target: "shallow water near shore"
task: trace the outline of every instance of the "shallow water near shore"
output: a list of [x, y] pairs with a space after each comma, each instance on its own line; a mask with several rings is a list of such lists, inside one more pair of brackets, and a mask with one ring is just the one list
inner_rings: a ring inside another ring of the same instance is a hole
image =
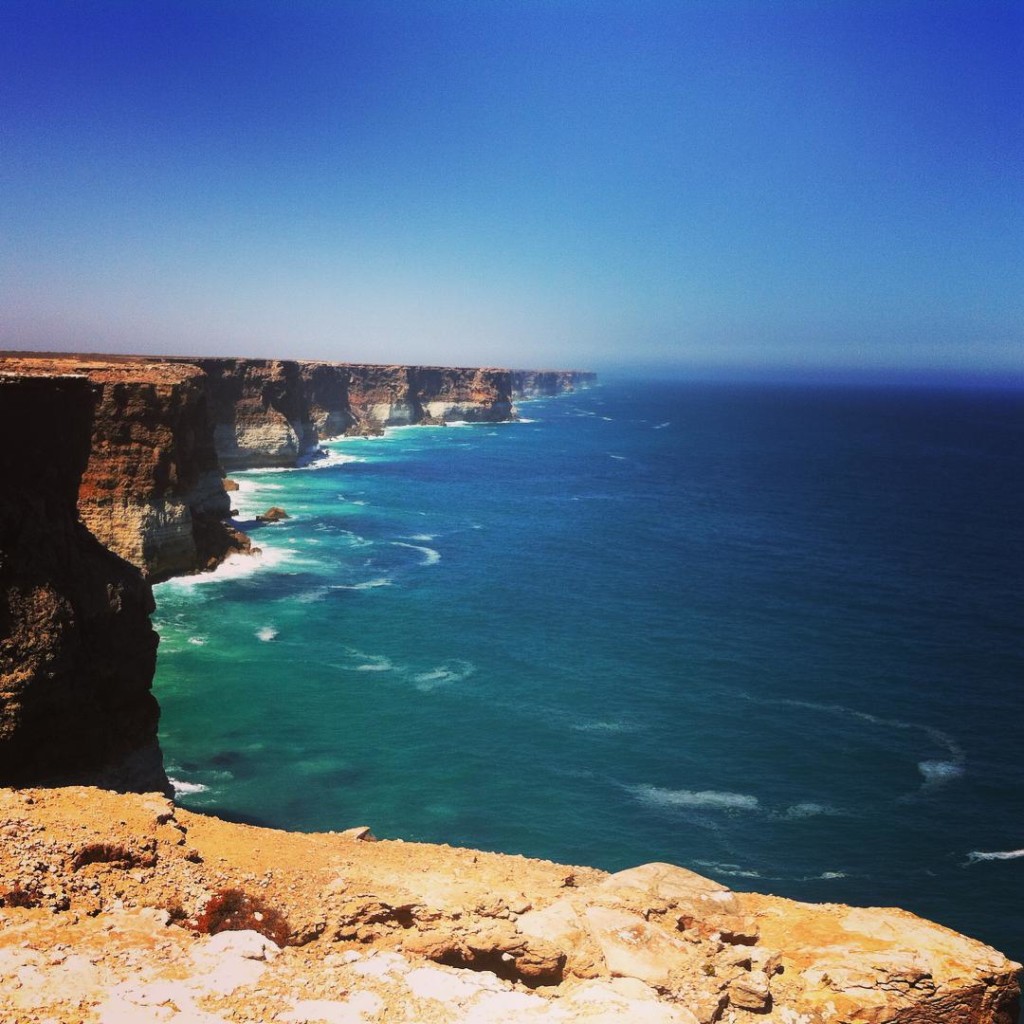
[[[905, 907], [1024, 958], [1024, 775], [1019, 750], [1024, 674], [1020, 614], [1024, 604], [1024, 395], [1005, 392], [800, 387], [623, 381], [521, 405], [521, 423], [390, 429], [385, 437], [331, 442], [332, 458], [303, 469], [238, 473], [237, 506], [264, 555], [156, 588], [161, 642], [155, 691], [162, 705], [161, 742], [183, 805], [287, 829], [324, 830], [368, 823], [379, 836], [464, 845], [616, 869], [653, 859], [676, 862], [734, 886], [803, 899]], [[270, 505], [282, 505], [293, 518], [265, 527], [251, 520]]]

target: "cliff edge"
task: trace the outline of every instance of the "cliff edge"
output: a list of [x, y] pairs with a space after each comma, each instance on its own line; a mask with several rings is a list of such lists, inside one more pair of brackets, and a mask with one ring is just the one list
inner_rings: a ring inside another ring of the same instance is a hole
[[340, 834], [297, 834], [233, 824], [185, 811], [156, 795], [124, 796], [86, 788], [0, 793], [0, 1018], [7, 1020], [113, 1021], [225, 1024], [229, 1021], [340, 1022], [522, 1022], [612, 1024], [1016, 1024], [1018, 966], [984, 945], [899, 910], [817, 906], [731, 890], [677, 866], [652, 863], [614, 874], [499, 854], [397, 841], [373, 841], [364, 828]]

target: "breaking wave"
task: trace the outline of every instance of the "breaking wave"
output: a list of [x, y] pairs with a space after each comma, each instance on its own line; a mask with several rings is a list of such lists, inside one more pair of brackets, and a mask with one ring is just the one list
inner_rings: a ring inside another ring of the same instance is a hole
[[433, 669], [413, 675], [413, 681], [418, 689], [425, 692], [441, 687], [464, 681], [476, 671], [476, 667], [471, 662], [460, 659], [450, 659]]
[[209, 787], [201, 783], [195, 783], [179, 780], [169, 776], [168, 780], [173, 788], [176, 796], [188, 795], [195, 794], [207, 791]]
[[394, 581], [389, 577], [378, 577], [355, 584], [332, 584], [329, 589], [339, 590], [360, 591], [374, 589], [382, 587], [391, 586]]
[[968, 863], [975, 863], [989, 861], [998, 861], [1024, 859], [1024, 849], [1007, 851], [993, 851], [989, 852], [981, 851], [971, 851], [968, 855]]
[[432, 548], [420, 545], [411, 544], [399, 541], [393, 541], [392, 545], [407, 548], [421, 552], [425, 556], [421, 564], [425, 566], [435, 564], [441, 560], [441, 554]]

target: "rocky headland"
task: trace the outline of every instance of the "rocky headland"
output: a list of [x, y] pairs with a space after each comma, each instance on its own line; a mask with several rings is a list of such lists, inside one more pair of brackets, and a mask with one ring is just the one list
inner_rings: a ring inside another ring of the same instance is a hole
[[680, 867], [654, 863], [615, 874], [510, 856], [395, 841], [375, 842], [366, 828], [319, 835], [289, 834], [191, 814], [169, 801], [156, 740], [158, 708], [150, 691], [156, 652], [149, 581], [202, 568], [247, 542], [228, 523], [227, 468], [295, 464], [330, 433], [371, 432], [391, 423], [510, 418], [516, 396], [576, 386], [582, 375], [245, 360], [175, 360], [13, 356], [0, 361], [0, 424], [10, 439], [0, 464], [0, 786], [0, 900], [0, 1020], [15, 1022], [364, 1022], [664, 1022], [668, 1024], [1016, 1024], [1019, 966], [984, 945], [899, 910], [812, 905], [730, 890]]
[[13, 353], [0, 357], [0, 373], [23, 377], [78, 376], [91, 383], [96, 399], [90, 426], [91, 439], [78, 497], [80, 516], [100, 542], [136, 567], [152, 582], [211, 568], [232, 552], [248, 550], [248, 539], [226, 522], [232, 505], [223, 481], [227, 472], [252, 468], [293, 466], [315, 454], [321, 441], [346, 434], [373, 435], [392, 425], [442, 424], [448, 421], [503, 421], [516, 418], [514, 400], [559, 393], [592, 381], [595, 375], [578, 371], [513, 371], [504, 369], [374, 365], [262, 359], [196, 359]]

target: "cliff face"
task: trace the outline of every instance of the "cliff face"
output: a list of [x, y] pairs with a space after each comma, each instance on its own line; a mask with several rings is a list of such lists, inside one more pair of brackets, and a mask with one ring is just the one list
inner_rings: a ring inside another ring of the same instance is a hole
[[216, 448], [222, 466], [228, 471], [265, 466], [289, 466], [314, 449], [320, 440], [349, 433], [376, 433], [386, 426], [455, 420], [493, 421], [513, 418], [510, 371], [505, 370], [253, 360], [204, 359], [196, 362], [207, 377]]
[[515, 398], [523, 398], [551, 396], [573, 391], [580, 386], [588, 386], [596, 381], [596, 374], [588, 371], [530, 370], [518, 370], [512, 372], [512, 391]]
[[416, 366], [388, 366], [352, 365], [347, 367], [349, 407], [355, 430], [373, 431], [384, 426], [453, 420], [493, 422], [514, 418], [510, 371], [484, 368], [474, 369]]
[[83, 521], [103, 544], [155, 581], [217, 565], [229, 551], [248, 549], [248, 540], [222, 522], [231, 509], [224, 487], [208, 406], [206, 374], [197, 366], [151, 360], [67, 358], [6, 359], [1, 366], [11, 372], [44, 377], [55, 373], [84, 375], [93, 385], [97, 398], [91, 425], [88, 459], [79, 490], [78, 507]]
[[156, 739], [159, 709], [150, 691], [158, 640], [149, 623], [153, 595], [136, 570], [105, 548], [78, 520], [75, 504], [79, 481], [88, 460], [94, 399], [99, 397], [85, 378], [44, 378], [0, 378], [0, 432], [13, 441], [0, 449], [0, 711], [0, 782], [7, 785], [44, 780], [93, 780], [120, 788], [158, 789], [167, 787]]
[[202, 359], [195, 362], [206, 376], [216, 451], [222, 467], [228, 471], [236, 469], [294, 465], [301, 455], [316, 446], [317, 434], [310, 417], [309, 405], [299, 364], [291, 361], [235, 359]]
[[21, 354], [0, 360], [0, 371], [37, 376], [84, 374], [95, 386], [97, 399], [88, 461], [79, 491], [79, 512], [91, 531], [107, 547], [139, 568], [152, 582], [213, 567], [231, 552], [250, 549], [248, 539], [225, 522], [231, 502], [223, 486], [223, 473], [248, 468], [291, 466], [314, 450], [321, 439], [352, 433], [379, 433], [385, 426], [458, 420], [499, 421], [515, 418], [513, 395], [557, 394], [593, 376], [575, 372], [355, 364], [242, 359], [203, 359], [46, 355]]

